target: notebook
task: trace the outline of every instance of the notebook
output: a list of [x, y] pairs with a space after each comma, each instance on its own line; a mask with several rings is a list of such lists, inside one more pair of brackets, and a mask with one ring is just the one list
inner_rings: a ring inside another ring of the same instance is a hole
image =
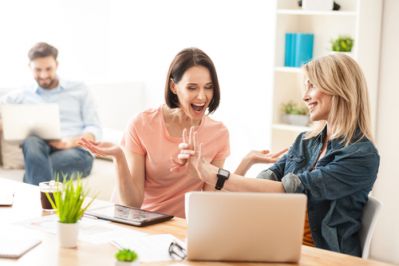
[[35, 238], [31, 238], [26, 236], [20, 236], [2, 235], [0, 238], [0, 258], [11, 258], [16, 259], [20, 257], [33, 248], [41, 243], [41, 240]]
[[188, 224], [187, 243], [187, 256], [189, 260], [230, 261], [273, 262], [298, 262], [300, 258], [303, 234], [307, 198], [304, 194], [270, 193], [212, 192], [192, 192], [186, 194], [186, 216]]
[[4, 139], [10, 141], [21, 141], [31, 135], [35, 135], [43, 139], [52, 140], [61, 139], [60, 127], [59, 108], [58, 104], [46, 104], [4, 104], [1, 111], [3, 124], [3, 131]]
[[14, 191], [6, 190], [6, 188], [0, 188], [0, 207], [8, 206], [12, 206], [14, 197]]

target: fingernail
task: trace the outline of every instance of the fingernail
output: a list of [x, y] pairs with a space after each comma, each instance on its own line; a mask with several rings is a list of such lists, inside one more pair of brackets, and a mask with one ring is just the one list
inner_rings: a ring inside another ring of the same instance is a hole
[[180, 143], [179, 146], [180, 149], [184, 149], [188, 147], [188, 144], [186, 143]]

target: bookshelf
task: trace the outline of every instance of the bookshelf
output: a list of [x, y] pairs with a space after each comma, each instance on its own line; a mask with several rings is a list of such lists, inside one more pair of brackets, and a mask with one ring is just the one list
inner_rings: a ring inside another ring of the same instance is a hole
[[296, 0], [276, 0], [276, 24], [275, 32], [276, 36], [273, 81], [273, 95], [271, 137], [272, 150], [277, 151], [291, 145], [299, 133], [310, 129], [308, 127], [289, 125], [282, 122], [281, 104], [290, 101], [301, 102], [303, 90], [303, 76], [300, 68], [290, 67], [284, 67], [285, 45], [285, 33], [289, 32], [308, 33], [314, 33], [313, 58], [330, 54], [330, 41], [340, 35], [350, 35], [354, 40], [354, 46], [350, 55], [359, 63], [366, 77], [368, 83], [373, 125], [375, 125], [379, 66], [379, 55], [382, 0], [339, 0], [335, 1], [342, 7], [339, 11], [314, 11], [304, 10], [299, 7]]

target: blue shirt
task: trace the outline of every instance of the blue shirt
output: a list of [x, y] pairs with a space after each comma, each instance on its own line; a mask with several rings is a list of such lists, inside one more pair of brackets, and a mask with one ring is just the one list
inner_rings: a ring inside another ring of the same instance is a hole
[[361, 250], [359, 236], [359, 232], [361, 228], [363, 209], [368, 199], [368, 195], [371, 190], [376, 179], [379, 166], [379, 156], [375, 147], [368, 139], [359, 137], [359, 130], [349, 145], [345, 146], [340, 139], [328, 140], [326, 154], [318, 162], [317, 160], [322, 148], [327, 129], [326, 126], [323, 131], [317, 136], [306, 140], [303, 133], [299, 135], [287, 154], [283, 157], [270, 168], [260, 173], [258, 178], [262, 178], [281, 181], [286, 192], [291, 193], [305, 193], [308, 198], [308, 218], [313, 240], [316, 247], [357, 256], [361, 256]]
[[92, 133], [96, 139], [101, 139], [101, 128], [99, 119], [93, 97], [86, 86], [82, 83], [78, 82], [73, 82], [60, 80], [59, 87], [52, 89], [44, 89], [36, 85], [22, 90], [13, 91], [9, 93], [2, 98], [2, 103], [15, 104], [28, 104], [51, 103], [55, 103], [59, 105], [60, 114], [61, 136], [64, 137], [75, 137], [80, 136], [85, 133]]

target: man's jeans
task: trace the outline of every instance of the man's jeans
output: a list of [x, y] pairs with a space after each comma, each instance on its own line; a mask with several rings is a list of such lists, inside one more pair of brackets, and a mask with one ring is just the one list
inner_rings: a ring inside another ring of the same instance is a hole
[[24, 153], [25, 171], [23, 181], [26, 183], [37, 185], [41, 182], [53, 180], [57, 173], [62, 181], [64, 174], [69, 177], [73, 174], [80, 173], [84, 177], [89, 175], [91, 171], [93, 163], [93, 156], [87, 151], [79, 147], [62, 150], [55, 149], [48, 145], [46, 141], [36, 136], [31, 136], [26, 138], [22, 145], [23, 155]]

